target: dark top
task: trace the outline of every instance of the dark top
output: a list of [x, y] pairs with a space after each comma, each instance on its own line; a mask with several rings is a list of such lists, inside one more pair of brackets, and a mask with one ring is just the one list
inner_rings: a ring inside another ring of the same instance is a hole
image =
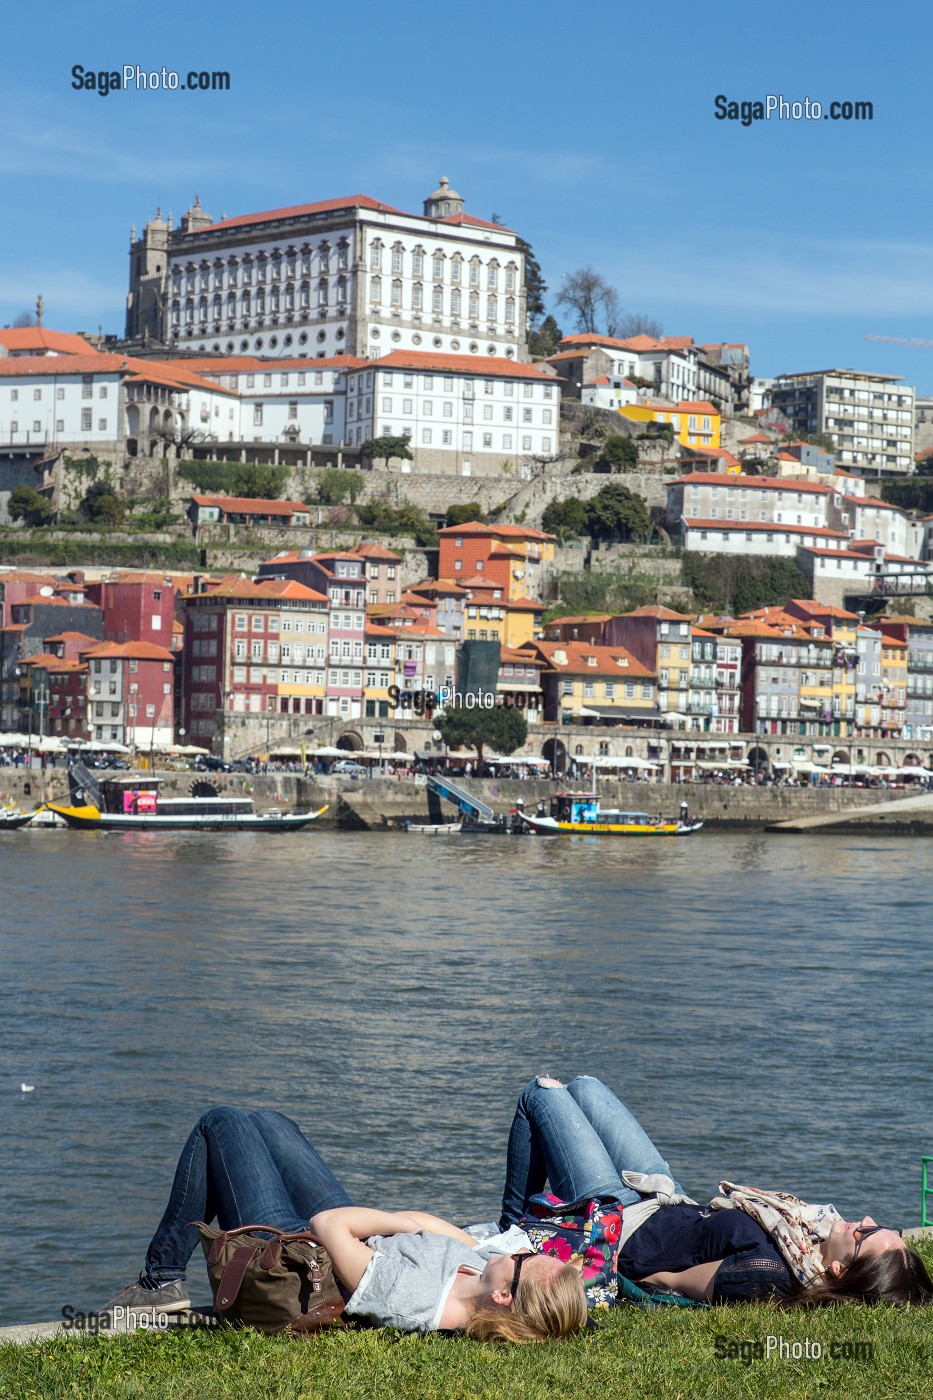
[[675, 1205], [660, 1207], [627, 1241], [618, 1258], [618, 1273], [634, 1282], [660, 1271], [676, 1272], [718, 1259], [723, 1261], [713, 1279], [712, 1302], [747, 1300], [789, 1294], [796, 1286], [792, 1274], [768, 1235], [758, 1223], [739, 1210], [711, 1210], [689, 1205]]

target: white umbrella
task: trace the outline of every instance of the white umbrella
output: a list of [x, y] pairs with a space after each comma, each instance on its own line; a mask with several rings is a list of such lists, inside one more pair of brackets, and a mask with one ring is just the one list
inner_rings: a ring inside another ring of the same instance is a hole
[[593, 717], [600, 718], [600, 712], [593, 709], [581, 706], [571, 712], [574, 716], [583, 717]]
[[316, 756], [323, 757], [353, 757], [353, 751], [332, 746], [323, 746], [311, 750]]

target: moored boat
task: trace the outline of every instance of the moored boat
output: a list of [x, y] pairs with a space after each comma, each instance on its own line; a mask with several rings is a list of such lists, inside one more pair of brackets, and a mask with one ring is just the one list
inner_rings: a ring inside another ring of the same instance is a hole
[[447, 835], [460, 833], [462, 828], [462, 822], [431, 824], [424, 824], [405, 822], [404, 829], [408, 832], [433, 835]]
[[36, 815], [38, 808], [25, 812], [13, 806], [0, 808], [0, 831], [18, 829], [30, 823]]
[[683, 804], [678, 817], [650, 816], [647, 812], [602, 806], [594, 794], [564, 792], [552, 797], [549, 814], [538, 811], [535, 815], [520, 810], [520, 818], [535, 835], [557, 835], [566, 834], [652, 837], [689, 835], [701, 828], [704, 823], [691, 819]]
[[178, 798], [163, 797], [160, 792], [161, 779], [137, 776], [105, 779], [98, 782], [78, 763], [69, 768], [71, 803], [47, 803], [48, 809], [63, 818], [70, 827], [85, 830], [136, 831], [177, 830], [282, 832], [298, 830], [318, 819], [328, 807], [301, 812], [278, 810], [256, 812], [252, 798], [223, 795], [195, 795]]

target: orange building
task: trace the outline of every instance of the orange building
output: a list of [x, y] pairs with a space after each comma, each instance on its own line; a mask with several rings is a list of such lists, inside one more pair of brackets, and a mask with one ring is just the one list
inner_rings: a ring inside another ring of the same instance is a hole
[[440, 546], [438, 576], [441, 581], [461, 582], [482, 573], [509, 598], [528, 597], [535, 600], [541, 600], [554, 554], [555, 537], [544, 532], [515, 525], [484, 525], [478, 521], [458, 526], [446, 527], [438, 531]]

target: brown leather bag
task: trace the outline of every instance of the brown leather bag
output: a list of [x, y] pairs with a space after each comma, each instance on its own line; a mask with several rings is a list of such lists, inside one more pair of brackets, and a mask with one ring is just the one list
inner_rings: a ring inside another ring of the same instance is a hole
[[[266, 1332], [290, 1331], [305, 1334], [314, 1332], [341, 1318], [345, 1302], [334, 1278], [330, 1256], [311, 1231], [287, 1233], [267, 1225], [249, 1225], [226, 1231], [197, 1222], [214, 1297], [215, 1310], [221, 1318]], [[271, 1239], [254, 1234], [260, 1230]]]

